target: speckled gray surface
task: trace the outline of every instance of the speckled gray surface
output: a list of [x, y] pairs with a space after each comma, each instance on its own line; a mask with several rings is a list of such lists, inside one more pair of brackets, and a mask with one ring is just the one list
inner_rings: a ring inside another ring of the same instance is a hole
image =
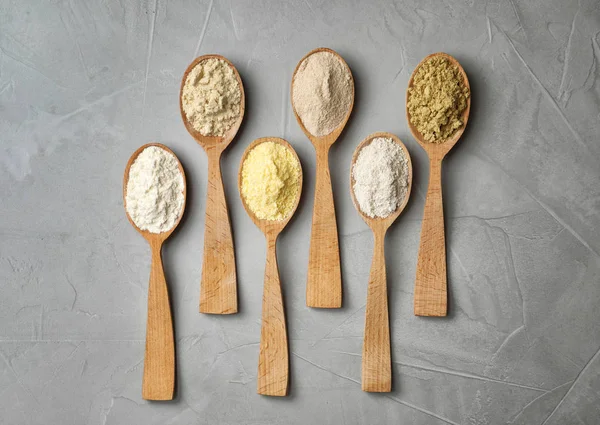
[[[597, 425], [600, 417], [600, 205], [598, 123], [600, 116], [600, 6], [596, 0], [477, 1], [335, 2], [306, 0], [287, 5], [278, 2], [178, 1], [152, 0], [148, 2], [0, 1], [0, 420], [1, 424], [335, 424], [339, 423]], [[224, 318], [198, 314], [206, 183], [206, 156], [186, 132], [178, 111], [178, 82], [189, 61], [203, 53], [222, 53], [237, 66], [245, 84], [247, 99], [245, 124], [221, 162], [235, 236], [239, 281], [240, 314]], [[448, 319], [415, 318], [412, 314], [412, 295], [421, 218], [428, 175], [426, 157], [408, 131], [404, 115], [405, 88], [412, 69], [425, 55], [443, 50], [457, 57], [469, 75], [473, 97], [468, 131], [443, 165], [450, 299]], [[334, 48], [348, 61], [356, 81], [356, 106], [348, 128], [330, 153], [343, 263], [344, 307], [338, 311], [318, 311], [305, 308], [304, 297], [314, 177], [314, 151], [294, 120], [289, 101], [290, 78], [298, 59], [319, 45]], [[138, 146], [151, 141], [167, 144], [179, 155], [188, 176], [188, 208], [179, 230], [165, 246], [164, 260], [173, 300], [177, 345], [178, 399], [168, 403], [151, 403], [141, 400], [149, 247], [125, 219], [121, 198], [122, 176], [127, 159]], [[306, 171], [302, 206], [278, 245], [290, 337], [291, 361], [290, 396], [282, 400], [255, 394], [265, 243], [243, 210], [236, 186], [238, 162], [252, 139], [268, 135], [284, 137], [296, 148]], [[365, 299], [372, 244], [371, 234], [352, 207], [348, 184], [349, 160], [358, 142], [375, 130], [398, 133], [412, 155], [415, 173], [412, 200], [387, 237], [394, 389], [388, 396], [362, 393], [359, 382]]]

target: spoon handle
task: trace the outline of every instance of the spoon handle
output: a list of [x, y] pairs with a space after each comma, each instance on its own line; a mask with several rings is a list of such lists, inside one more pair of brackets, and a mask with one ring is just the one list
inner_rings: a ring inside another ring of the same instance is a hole
[[220, 164], [221, 150], [215, 147], [207, 148], [208, 164], [208, 185], [205, 221], [204, 244], [200, 297], [200, 313], [229, 314], [237, 312], [237, 297], [235, 257], [230, 223], [223, 185]]
[[414, 294], [414, 314], [420, 316], [447, 316], [447, 285], [444, 217], [442, 197], [441, 174], [442, 158], [430, 158], [430, 177], [425, 204], [417, 266], [416, 279]]
[[316, 145], [316, 177], [312, 224], [306, 297], [307, 301], [307, 306], [321, 308], [340, 308], [342, 304], [342, 289], [338, 235], [328, 158], [329, 146]]
[[142, 392], [142, 397], [147, 400], [169, 400], [173, 399], [175, 376], [174, 342], [172, 321], [168, 291], [163, 268], [161, 254], [162, 241], [150, 240], [152, 255], [152, 260], [148, 293], [148, 308], [146, 340]]
[[388, 302], [385, 257], [384, 247], [385, 231], [375, 231], [374, 251], [368, 287], [362, 362], [362, 390], [368, 392], [390, 392], [392, 379], [391, 370], [390, 335], [389, 331]]
[[283, 396], [287, 395], [289, 364], [287, 335], [282, 295], [277, 262], [276, 245], [277, 236], [267, 235], [267, 252], [263, 296], [262, 320], [258, 372], [258, 394], [274, 396]]

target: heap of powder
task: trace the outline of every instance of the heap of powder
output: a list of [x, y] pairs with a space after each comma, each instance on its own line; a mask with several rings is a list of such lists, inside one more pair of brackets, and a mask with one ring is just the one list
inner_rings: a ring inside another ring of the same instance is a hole
[[354, 181], [353, 190], [360, 209], [364, 214], [372, 218], [384, 218], [396, 211], [403, 201], [407, 194], [408, 184], [408, 158], [404, 150], [390, 138], [380, 138], [373, 138], [371, 143], [363, 147], [360, 151], [352, 170], [352, 174]]
[[292, 89], [293, 105], [304, 126], [312, 135], [321, 137], [329, 134], [338, 127], [347, 114], [351, 106], [353, 91], [353, 84], [349, 68], [336, 56], [329, 52], [318, 52], [309, 56], [300, 64], [293, 80]]
[[421, 65], [415, 73], [412, 87], [408, 89], [408, 100], [407, 105], [410, 116], [410, 121], [416, 128], [426, 141], [434, 143], [441, 143], [450, 138], [463, 124], [461, 116], [467, 105], [467, 100], [470, 96], [469, 89], [465, 86], [463, 77], [458, 67], [449, 62], [447, 58], [437, 56], [430, 59]]
[[214, 58], [209, 58], [198, 63], [187, 76], [182, 92], [182, 104], [185, 115], [194, 128], [204, 136], [223, 136], [239, 118], [241, 107], [241, 92], [238, 81], [231, 66], [222, 59]]
[[142, 151], [137, 157], [130, 168], [126, 191], [126, 210], [136, 226], [142, 230], [146, 230], [152, 233], [159, 233], [167, 231], [173, 228], [183, 211], [184, 201], [184, 179], [177, 160], [173, 154], [155, 146], [150, 146]]
[[264, 142], [253, 148], [248, 154], [242, 165], [241, 193], [247, 205], [259, 219], [274, 220], [284, 220], [292, 213], [300, 190], [301, 166], [295, 155], [289, 149], [282, 145], [274, 142]]

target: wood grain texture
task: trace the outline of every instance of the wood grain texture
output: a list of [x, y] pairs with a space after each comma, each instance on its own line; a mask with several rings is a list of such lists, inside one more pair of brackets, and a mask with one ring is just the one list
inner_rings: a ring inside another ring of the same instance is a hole
[[338, 233], [328, 160], [329, 146], [319, 144], [316, 148], [316, 177], [310, 248], [309, 253], [309, 262], [306, 293], [306, 302], [308, 307], [327, 308], [340, 308], [342, 304], [342, 285]]
[[205, 226], [202, 277], [201, 276], [200, 313], [228, 314], [237, 312], [236, 264], [229, 217], [222, 180], [220, 164], [221, 151], [217, 145], [206, 149], [209, 165], [207, 199], [205, 217]]
[[264, 283], [261, 333], [258, 366], [257, 391], [261, 395], [280, 396], [287, 395], [289, 375], [289, 360], [287, 336], [285, 317], [277, 261], [276, 246], [277, 234], [267, 233], [266, 237], [267, 245], [267, 254]]
[[187, 195], [185, 172], [181, 164], [174, 153], [163, 144], [152, 143], [140, 147], [131, 157], [126, 166], [123, 183], [123, 202], [126, 207], [126, 191], [131, 166], [139, 154], [149, 146], [155, 146], [165, 150], [173, 155], [178, 162], [179, 169], [182, 174], [184, 183], [183, 191], [184, 201], [181, 213], [171, 230], [156, 234], [138, 228], [129, 215], [126, 208], [126, 216], [132, 225], [149, 243], [152, 254], [152, 259], [148, 293], [148, 302], [146, 340], [142, 389], [142, 398], [149, 400], [171, 400], [174, 394], [175, 382], [175, 353], [173, 327], [167, 283], [165, 278], [161, 253], [163, 243], [173, 232], [180, 222], [185, 210], [186, 195]]
[[243, 205], [254, 224], [262, 231], [265, 236], [267, 244], [267, 253], [263, 294], [262, 320], [257, 383], [257, 392], [262, 395], [277, 396], [287, 396], [289, 377], [289, 359], [287, 334], [283, 301], [277, 263], [276, 243], [278, 236], [291, 219], [298, 206], [300, 200], [303, 178], [301, 169], [298, 183], [299, 187], [293, 208], [288, 217], [282, 220], [260, 220], [248, 206], [242, 194], [242, 167], [250, 151], [260, 144], [266, 142], [275, 142], [290, 150], [300, 165], [300, 160], [291, 145], [283, 139], [271, 137], [256, 139], [246, 150], [242, 157], [238, 174], [238, 185]]
[[[447, 281], [445, 235], [442, 196], [441, 168], [443, 159], [459, 140], [465, 129], [468, 121], [471, 103], [471, 96], [468, 97], [466, 108], [462, 115], [463, 126], [457, 130], [452, 137], [441, 143], [432, 143], [425, 141], [423, 137], [410, 121], [411, 117], [407, 106], [406, 111], [407, 121], [412, 134], [421, 146], [428, 154], [430, 162], [430, 179], [426, 198], [418, 258], [414, 294], [414, 314], [420, 316], [447, 316]], [[459, 69], [466, 87], [470, 89], [468, 78], [463, 68], [456, 59], [446, 53], [435, 53], [424, 58], [414, 71], [410, 78], [406, 95], [406, 104], [408, 104], [409, 90], [413, 85], [415, 73], [423, 63], [435, 56], [444, 57]]]
[[175, 382], [175, 358], [173, 329], [167, 285], [164, 274], [161, 255], [162, 240], [155, 238], [150, 241], [152, 253], [152, 261], [148, 293], [148, 305], [146, 339], [142, 392], [142, 397], [147, 400], [169, 400], [173, 398]]
[[[379, 132], [367, 136], [358, 146], [353, 155], [350, 170], [350, 188], [353, 204], [363, 219], [371, 229], [374, 235], [374, 250], [368, 286], [362, 360], [362, 390], [369, 392], [390, 392], [392, 387], [390, 333], [389, 329], [387, 279], [385, 259], [385, 236], [388, 229], [399, 216], [407, 205], [412, 187], [412, 162], [408, 151], [405, 146], [397, 136], [384, 132]], [[364, 214], [361, 210], [354, 193], [354, 180], [352, 171], [361, 150], [375, 139], [380, 137], [390, 138], [402, 148], [408, 160], [408, 185], [405, 197], [395, 211], [385, 218], [372, 218]]]
[[388, 309], [387, 281], [385, 259], [384, 245], [386, 228], [381, 228], [374, 232], [374, 251], [368, 286], [362, 359], [362, 390], [369, 392], [390, 392], [392, 384], [391, 365], [390, 339]]
[[[330, 147], [338, 138], [349, 120], [354, 104], [354, 80], [350, 69], [342, 57], [335, 51], [325, 48], [319, 48], [310, 52], [301, 59], [297, 65], [292, 78], [291, 91], [292, 108], [297, 121], [302, 130], [316, 149], [317, 165], [310, 248], [307, 279], [306, 302], [308, 307], [325, 308], [340, 308], [342, 304], [342, 286], [338, 234], [328, 157]], [[328, 52], [336, 56], [347, 69], [351, 79], [352, 100], [346, 115], [337, 128], [327, 135], [318, 137], [313, 135], [307, 130], [297, 112], [293, 102], [293, 89], [295, 76], [302, 62], [311, 55], [319, 52]]]
[[430, 160], [430, 170], [429, 183], [425, 202], [417, 266], [416, 284], [414, 291], [414, 314], [421, 316], [447, 316], [447, 280], [445, 234], [441, 179], [441, 159], [431, 155]]
[[[204, 246], [199, 309], [201, 313], [221, 314], [229, 314], [238, 312], [237, 287], [234, 244], [220, 169], [220, 158], [222, 153], [229, 145], [235, 137], [243, 120], [245, 109], [245, 93], [241, 78], [237, 70], [232, 63], [220, 55], [211, 54], [198, 57], [188, 66], [182, 78], [180, 92], [180, 111], [185, 127], [192, 136], [203, 148], [207, 154], [209, 166], [207, 196], [205, 219]], [[238, 82], [241, 94], [240, 113], [238, 120], [223, 136], [205, 136], [198, 132], [188, 120], [183, 109], [181, 95], [188, 75], [198, 63], [211, 58], [221, 59], [231, 67]]]

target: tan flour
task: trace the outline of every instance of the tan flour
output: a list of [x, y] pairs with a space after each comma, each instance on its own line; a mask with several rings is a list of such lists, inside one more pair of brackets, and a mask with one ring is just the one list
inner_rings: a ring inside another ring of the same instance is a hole
[[239, 118], [241, 107], [241, 91], [235, 74], [231, 66], [222, 59], [214, 58], [209, 58], [197, 64], [187, 76], [182, 92], [182, 104], [185, 115], [194, 128], [204, 136], [223, 136]]

